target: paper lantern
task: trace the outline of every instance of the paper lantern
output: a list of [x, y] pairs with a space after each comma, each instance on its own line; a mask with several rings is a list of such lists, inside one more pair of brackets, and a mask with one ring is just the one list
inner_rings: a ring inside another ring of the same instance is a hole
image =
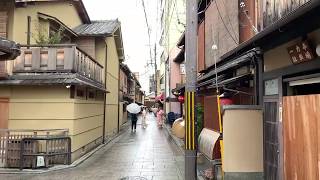
[[178, 99], [180, 103], [184, 103], [184, 96], [179, 96]]

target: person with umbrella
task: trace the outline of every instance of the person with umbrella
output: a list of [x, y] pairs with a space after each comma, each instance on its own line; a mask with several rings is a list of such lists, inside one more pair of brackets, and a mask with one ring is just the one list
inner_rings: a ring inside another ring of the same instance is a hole
[[136, 127], [138, 119], [138, 118], [137, 114], [141, 112], [141, 108], [138, 104], [134, 103], [132, 103], [128, 105], [126, 109], [127, 109], [127, 110], [130, 114], [131, 115], [132, 127], [132, 132], [135, 132], [136, 131]]

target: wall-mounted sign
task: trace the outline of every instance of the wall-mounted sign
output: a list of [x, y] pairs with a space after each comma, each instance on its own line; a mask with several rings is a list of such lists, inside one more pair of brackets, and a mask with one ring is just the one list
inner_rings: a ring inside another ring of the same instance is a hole
[[277, 95], [278, 93], [278, 79], [272, 79], [274, 80], [269, 80], [265, 81], [265, 95]]
[[315, 58], [313, 50], [310, 47], [309, 43], [306, 41], [302, 41], [304, 42], [299, 43], [287, 48], [288, 52], [293, 63], [293, 64], [297, 64], [308, 61], [313, 60]]
[[45, 161], [44, 156], [37, 156], [36, 168], [37, 167], [44, 167], [45, 165]]
[[181, 64], [180, 65], [180, 74], [184, 75], [185, 74], [186, 74], [185, 68], [185, 64], [183, 63]]

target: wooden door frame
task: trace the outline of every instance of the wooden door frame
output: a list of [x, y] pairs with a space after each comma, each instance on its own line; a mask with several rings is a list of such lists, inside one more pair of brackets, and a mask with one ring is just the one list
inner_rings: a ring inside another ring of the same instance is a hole
[[[278, 169], [277, 176], [278, 180], [282, 180], [284, 176], [283, 161], [284, 156], [283, 141], [283, 134], [282, 113], [282, 109], [283, 99], [282, 101], [283, 95], [283, 78], [284, 77], [280, 76], [276, 78], [273, 78], [271, 79], [277, 79], [278, 81], [278, 94], [276, 95], [271, 95], [267, 96], [263, 94], [263, 104], [266, 102], [276, 102], [277, 104], [277, 117], [278, 127], [277, 131], [278, 135], [277, 134], [278, 140], [278, 144], [279, 142], [278, 149]], [[270, 80], [271, 78], [270, 79], [265, 79], [264, 78], [263, 83], [267, 80]], [[265, 89], [263, 86], [263, 90]], [[265, 138], [264, 136], [264, 140], [265, 142]]]

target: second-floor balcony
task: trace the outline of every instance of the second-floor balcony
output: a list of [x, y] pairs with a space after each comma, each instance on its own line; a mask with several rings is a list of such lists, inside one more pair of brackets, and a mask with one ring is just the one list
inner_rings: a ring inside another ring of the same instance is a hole
[[57, 45], [48, 45], [44, 46], [40, 45], [21, 46], [21, 55], [14, 60], [6, 63], [6, 69], [7, 79], [13, 79], [17, 80], [29, 78], [32, 76], [44, 80], [51, 77], [57, 77], [61, 76], [72, 78], [78, 77], [82, 80], [79, 81], [86, 81], [102, 88], [103, 83], [103, 66], [93, 58], [73, 44], [61, 44]]

